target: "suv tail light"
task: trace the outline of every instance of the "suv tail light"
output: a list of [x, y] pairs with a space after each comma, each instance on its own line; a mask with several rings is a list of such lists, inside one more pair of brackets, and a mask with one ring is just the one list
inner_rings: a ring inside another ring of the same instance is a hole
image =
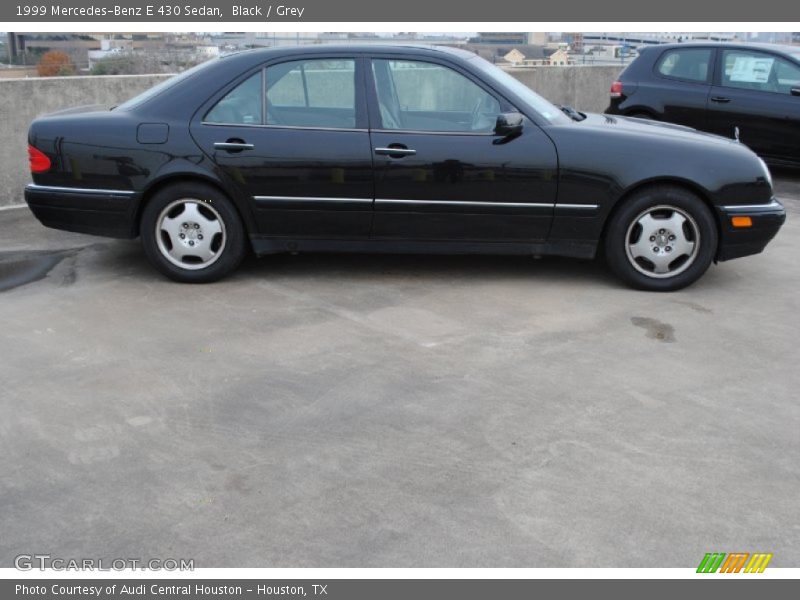
[[610, 96], [613, 98], [618, 98], [622, 97], [623, 93], [623, 86], [621, 81], [614, 81], [611, 86], [610, 91]]
[[44, 153], [29, 144], [28, 147], [28, 151], [30, 167], [32, 173], [40, 173], [48, 171], [51, 166], [51, 161]]

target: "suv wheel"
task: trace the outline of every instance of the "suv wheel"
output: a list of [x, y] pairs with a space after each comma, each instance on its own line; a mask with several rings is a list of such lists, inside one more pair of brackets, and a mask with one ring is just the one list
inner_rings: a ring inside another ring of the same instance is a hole
[[231, 272], [238, 266], [245, 254], [245, 233], [242, 223], [234, 206], [226, 196], [214, 188], [200, 183], [186, 183], [169, 186], [157, 192], [144, 209], [141, 222], [141, 235], [144, 251], [150, 262], [165, 275], [177, 281], [199, 283], [216, 281]]
[[713, 215], [703, 201], [694, 194], [681, 188], [666, 186], [658, 186], [642, 190], [630, 197], [612, 219], [605, 237], [605, 253], [610, 267], [617, 276], [638, 289], [657, 291], [670, 291], [683, 288], [696, 281], [708, 268], [716, 253], [718, 234]]

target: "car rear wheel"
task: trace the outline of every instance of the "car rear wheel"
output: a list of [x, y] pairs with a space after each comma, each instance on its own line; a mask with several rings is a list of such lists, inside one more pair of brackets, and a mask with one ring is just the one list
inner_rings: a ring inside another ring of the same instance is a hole
[[172, 279], [182, 282], [202, 283], [216, 281], [231, 272], [238, 266], [245, 254], [245, 233], [242, 223], [234, 206], [226, 196], [214, 188], [200, 183], [185, 183], [170, 186], [158, 191], [147, 204], [143, 212], [141, 223], [141, 235], [144, 251], [151, 263], [161, 272]]
[[717, 228], [710, 210], [699, 197], [685, 189], [669, 186], [658, 186], [642, 190], [632, 195], [612, 218], [605, 237], [605, 254], [610, 267], [617, 276], [638, 289], [657, 291], [670, 291], [680, 289], [693, 283], [707, 270], [713, 259], [717, 248]]

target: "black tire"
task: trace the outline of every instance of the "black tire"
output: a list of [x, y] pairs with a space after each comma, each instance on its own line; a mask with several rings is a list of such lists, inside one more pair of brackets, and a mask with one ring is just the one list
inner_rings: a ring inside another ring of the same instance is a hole
[[[717, 251], [718, 233], [714, 217], [706, 204], [695, 194], [681, 187], [659, 185], [648, 187], [636, 192], [628, 197], [612, 217], [605, 234], [604, 243], [605, 256], [609, 266], [616, 275], [634, 288], [651, 291], [674, 291], [690, 285], [703, 275], [710, 265]], [[644, 239], [644, 221], [656, 228]], [[671, 243], [678, 249], [693, 248], [680, 254], [669, 254], [673, 249]], [[670, 243], [676, 236], [681, 239]], [[654, 252], [652, 256], [645, 253]]]
[[[219, 280], [237, 268], [246, 253], [245, 231], [237, 210], [229, 198], [215, 188], [198, 182], [186, 182], [167, 186], [156, 193], [147, 203], [143, 211], [140, 224], [141, 240], [145, 254], [154, 267], [169, 278], [179, 282], [192, 283], [206, 283]], [[184, 229], [178, 229], [182, 246], [171, 242], [176, 237], [161, 226], [164, 222], [179, 228], [189, 225]], [[181, 257], [176, 255], [184, 251], [190, 255]], [[186, 244], [192, 243], [191, 250]], [[182, 217], [187, 219], [181, 224]], [[195, 238], [188, 240], [189, 235]]]

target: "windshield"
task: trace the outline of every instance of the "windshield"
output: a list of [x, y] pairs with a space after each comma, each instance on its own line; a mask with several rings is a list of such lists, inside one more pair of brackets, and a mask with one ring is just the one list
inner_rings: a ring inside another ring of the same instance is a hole
[[185, 80], [214, 63], [215, 59], [211, 59], [169, 78], [162, 82], [129, 100], [119, 105], [111, 110], [127, 110], [136, 107]]
[[567, 123], [571, 121], [559, 108], [535, 92], [510, 74], [480, 57], [476, 56], [471, 60], [475, 65], [494, 79], [497, 80], [524, 101], [542, 117], [549, 123]]

